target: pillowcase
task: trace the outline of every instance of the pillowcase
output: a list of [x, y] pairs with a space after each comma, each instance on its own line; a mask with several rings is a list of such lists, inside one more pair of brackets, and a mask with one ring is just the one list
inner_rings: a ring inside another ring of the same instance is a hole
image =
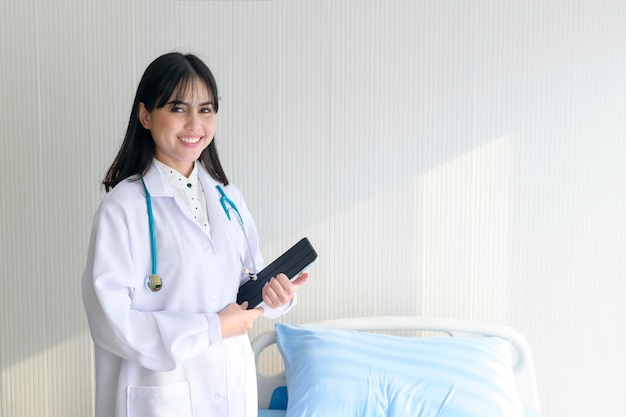
[[288, 392], [287, 417], [327, 417], [332, 416], [351, 417], [386, 416], [395, 417], [524, 417], [512, 369], [512, 350], [509, 342], [498, 338], [488, 337], [461, 338], [443, 337], [420, 338], [375, 334], [360, 331], [317, 329], [296, 325], [276, 323], [277, 346], [284, 360]]

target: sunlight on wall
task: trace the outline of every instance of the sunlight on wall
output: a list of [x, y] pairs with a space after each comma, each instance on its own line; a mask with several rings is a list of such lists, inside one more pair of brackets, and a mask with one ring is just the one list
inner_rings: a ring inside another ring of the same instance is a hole
[[[318, 245], [319, 261], [311, 269], [311, 282], [300, 289], [300, 304], [283, 320], [302, 323], [332, 318], [368, 315], [375, 311], [380, 315], [404, 314], [508, 322], [511, 315], [511, 261], [510, 186], [515, 135], [508, 134], [488, 142], [422, 174], [387, 184], [383, 190], [341, 210], [332, 210], [327, 219], [302, 230], [303, 235], [309, 235], [314, 246], [328, 239], [349, 242], [345, 245]], [[281, 367], [276, 351], [261, 356], [259, 366], [266, 373], [277, 372]], [[272, 329], [273, 322], [261, 321], [251, 333], [252, 337]], [[278, 254], [282, 248], [277, 244], [267, 248], [267, 253]]]
[[514, 134], [507, 134], [445, 163], [424, 174], [419, 178], [420, 198], [422, 217], [422, 242], [421, 269], [423, 289], [421, 303], [426, 316], [454, 317], [464, 317], [481, 320], [498, 318], [505, 322], [510, 316], [510, 293], [511, 261], [510, 186], [513, 161]]

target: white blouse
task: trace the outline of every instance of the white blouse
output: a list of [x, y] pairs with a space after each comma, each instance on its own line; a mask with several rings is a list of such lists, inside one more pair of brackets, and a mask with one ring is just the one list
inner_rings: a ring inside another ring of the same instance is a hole
[[194, 217], [207, 233], [210, 233], [210, 226], [207, 213], [205, 193], [202, 185], [198, 177], [198, 171], [196, 163], [188, 179], [183, 175], [174, 169], [155, 159], [154, 160], [155, 164], [165, 176], [169, 182], [176, 190], [178, 195], [187, 207], [192, 213]]

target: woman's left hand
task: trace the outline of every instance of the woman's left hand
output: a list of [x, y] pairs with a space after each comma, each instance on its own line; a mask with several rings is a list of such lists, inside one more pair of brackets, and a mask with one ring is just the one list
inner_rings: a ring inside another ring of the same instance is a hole
[[299, 287], [307, 281], [309, 277], [308, 273], [304, 272], [291, 282], [286, 275], [281, 273], [269, 280], [265, 285], [262, 291], [263, 300], [268, 307], [275, 308], [285, 305], [292, 299]]

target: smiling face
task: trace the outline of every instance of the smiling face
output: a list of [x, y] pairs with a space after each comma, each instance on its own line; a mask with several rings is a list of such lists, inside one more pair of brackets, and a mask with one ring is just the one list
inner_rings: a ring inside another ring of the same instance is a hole
[[216, 115], [214, 103], [214, 98], [207, 87], [200, 80], [195, 80], [183, 94], [175, 92], [165, 106], [148, 111], [143, 103], [139, 104], [138, 115], [140, 121], [144, 128], [150, 130], [155, 146], [155, 158], [186, 176], [191, 174], [195, 162], [206, 147], [210, 144], [213, 139], [216, 128]]

